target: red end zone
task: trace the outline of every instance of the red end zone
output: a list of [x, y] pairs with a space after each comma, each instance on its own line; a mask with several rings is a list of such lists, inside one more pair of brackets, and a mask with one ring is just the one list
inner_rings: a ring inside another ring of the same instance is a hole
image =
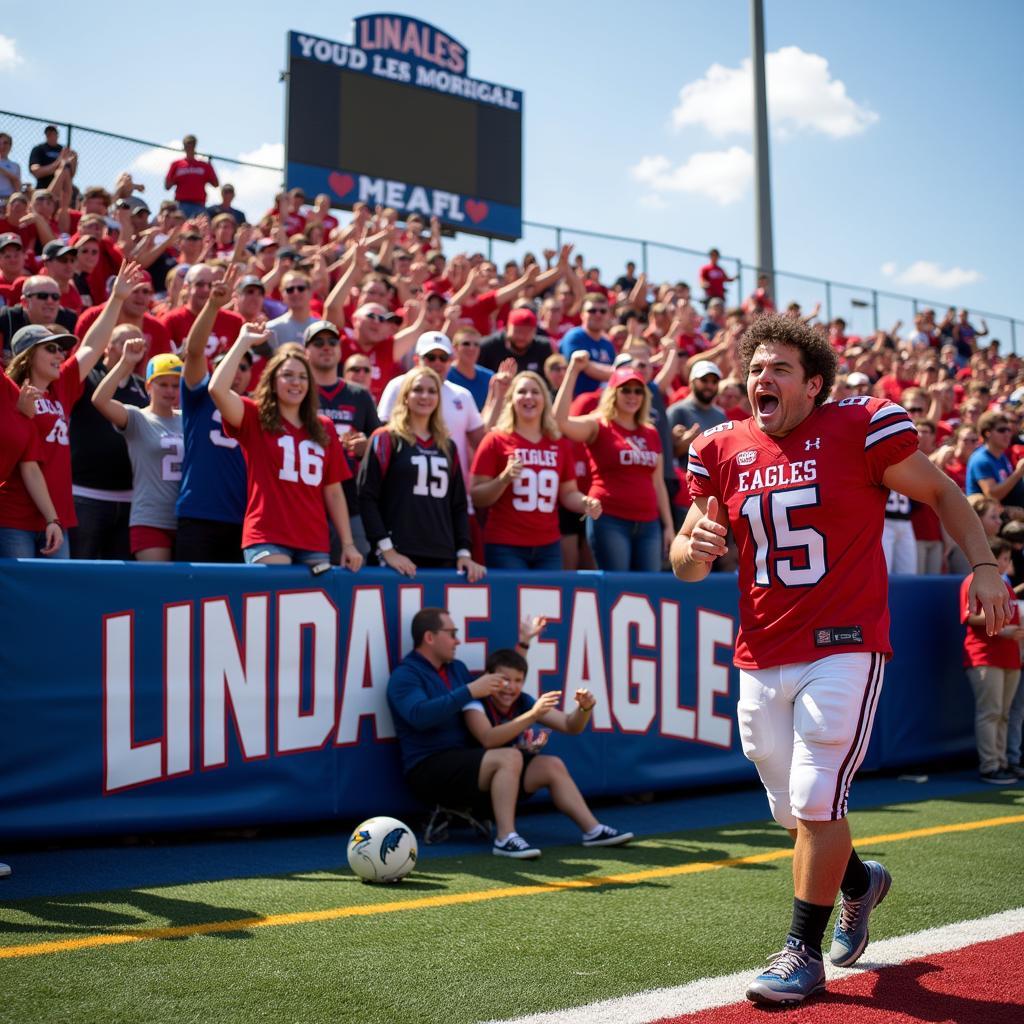
[[[792, 1009], [764, 1010], [745, 1002], [678, 1016], [661, 1018], [655, 1024], [744, 1024], [774, 1019], [810, 1024], [834, 1024], [839, 1018], [846, 1024], [1024, 1024], [1024, 932], [1007, 937], [917, 959], [829, 982], [827, 992], [806, 1005]], [[870, 947], [864, 959], [870, 962]]]

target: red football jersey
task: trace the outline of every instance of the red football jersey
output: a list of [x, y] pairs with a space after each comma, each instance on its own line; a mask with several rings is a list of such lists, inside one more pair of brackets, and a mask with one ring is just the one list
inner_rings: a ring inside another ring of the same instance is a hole
[[[217, 312], [214, 324], [206, 345], [205, 354], [208, 360], [221, 352], [227, 351], [237, 338], [244, 321], [240, 315], [230, 310], [221, 309]], [[188, 307], [182, 306], [174, 309], [159, 319], [168, 332], [175, 353], [181, 353], [189, 332], [197, 317]]]
[[209, 162], [201, 160], [184, 157], [172, 162], [167, 172], [165, 180], [165, 188], [175, 190], [175, 200], [180, 203], [206, 204], [206, 184], [216, 187], [219, 183], [216, 173]]
[[17, 471], [16, 467], [20, 461], [37, 461], [41, 455], [41, 444], [32, 420], [22, 414], [16, 407], [19, 396], [19, 388], [9, 379], [4, 371], [0, 367], [0, 438], [4, 439], [0, 447], [0, 485]]
[[484, 542], [531, 547], [550, 544], [560, 540], [558, 509], [560, 484], [575, 479], [575, 467], [569, 442], [564, 437], [557, 440], [544, 437], [538, 442], [532, 442], [516, 433], [491, 432], [484, 437], [476, 451], [472, 467], [472, 474], [493, 478], [499, 476], [514, 453], [523, 464], [522, 472], [504, 491], [496, 503], [489, 507], [484, 532]]
[[883, 399], [853, 397], [818, 407], [786, 438], [774, 438], [759, 430], [755, 419], [729, 420], [705, 431], [691, 446], [687, 481], [694, 496], [716, 496], [725, 506], [739, 549], [740, 627], [733, 660], [739, 668], [761, 668], [808, 662], [833, 654], [863, 651], [890, 654], [887, 574], [881, 543], [884, 512], [889, 490], [880, 482], [886, 469], [917, 451], [917, 432], [904, 409]]
[[[155, 317], [148, 313], [144, 313], [141, 328], [143, 335], [149, 344], [140, 366], [144, 369], [147, 361], [155, 355], [172, 352], [172, 347], [169, 333], [162, 323]], [[83, 340], [88, 330], [99, 317], [106, 305], [106, 302], [90, 307], [83, 312], [77, 321], [75, 330], [76, 336]]]
[[260, 427], [257, 405], [253, 400], [242, 396], [245, 409], [242, 424], [237, 429], [223, 423], [224, 434], [238, 440], [244, 454], [247, 471], [247, 499], [242, 538], [243, 547], [261, 543], [270, 543], [307, 551], [328, 552], [330, 545], [323, 486], [348, 480], [351, 474], [333, 426], [326, 417], [319, 417], [328, 433], [328, 445], [326, 449], [314, 441], [305, 428], [297, 428], [283, 421], [283, 433], [271, 434]]
[[599, 420], [597, 437], [588, 446], [592, 479], [589, 495], [600, 500], [604, 513], [627, 520], [645, 522], [658, 519], [659, 515], [654, 479], [661, 448], [658, 432], [653, 426], [647, 426], [635, 431], [627, 430], [615, 423], [607, 424]]
[[393, 353], [393, 339], [386, 339], [366, 350], [352, 338], [344, 334], [341, 339], [341, 353], [340, 358], [342, 365], [352, 354], [359, 354], [367, 357], [371, 365], [371, 379], [368, 387], [375, 402], [379, 402], [387, 383], [402, 372], [401, 367], [396, 363]]
[[[78, 360], [71, 356], [62, 365], [59, 378], [50, 385], [36, 403], [36, 415], [31, 419], [40, 441], [38, 456], [49, 493], [58, 517], [65, 528], [77, 525], [71, 486], [72, 482], [69, 428], [72, 409], [84, 392]], [[27, 491], [19, 472], [11, 475], [0, 487], [0, 526], [35, 531], [44, 530], [45, 522]]]

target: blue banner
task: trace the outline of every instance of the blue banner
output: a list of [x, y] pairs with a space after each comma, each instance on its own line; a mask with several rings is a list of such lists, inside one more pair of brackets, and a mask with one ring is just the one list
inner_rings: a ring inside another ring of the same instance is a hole
[[[0, 656], [0, 838], [15, 839], [205, 828], [413, 813], [417, 806], [404, 787], [385, 690], [390, 669], [410, 650], [410, 620], [422, 606], [447, 606], [463, 638], [458, 657], [480, 672], [489, 650], [514, 644], [519, 618], [544, 614], [550, 624], [531, 650], [527, 692], [561, 689], [570, 703], [576, 686], [591, 688], [598, 700], [588, 732], [576, 737], [553, 736], [548, 750], [563, 757], [585, 793], [591, 796], [689, 788], [756, 778], [740, 751], [734, 716], [738, 676], [730, 661], [737, 622], [735, 576], [714, 575], [698, 586], [680, 584], [667, 574], [492, 574], [474, 586], [449, 573], [421, 572], [412, 583], [379, 569], [353, 576], [336, 569], [315, 579], [301, 568], [27, 562], [0, 562], [0, 618], [7, 626]], [[893, 638], [897, 653], [888, 670], [866, 768], [903, 766], [972, 749], [972, 701], [961, 668], [956, 579], [899, 579], [892, 584]]]

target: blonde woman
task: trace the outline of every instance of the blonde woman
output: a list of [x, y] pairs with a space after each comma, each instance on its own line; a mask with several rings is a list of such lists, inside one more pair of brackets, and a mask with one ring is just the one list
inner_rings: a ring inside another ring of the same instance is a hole
[[552, 414], [550, 394], [545, 382], [536, 372], [524, 371], [514, 377], [493, 431], [486, 435], [477, 449], [472, 468], [471, 495], [476, 508], [490, 508], [484, 528], [486, 563], [491, 568], [559, 571], [562, 567], [561, 536], [558, 509], [560, 504], [576, 515], [597, 519], [602, 513], [601, 501], [579, 493], [571, 444], [561, 433]]
[[657, 430], [651, 425], [649, 415], [651, 395], [641, 373], [627, 364], [613, 371], [594, 414], [580, 417], [568, 414], [577, 378], [589, 359], [587, 352], [574, 352], [554, 405], [555, 422], [567, 438], [587, 444], [593, 477], [589, 496], [599, 499], [605, 512], [600, 520], [587, 520], [587, 536], [599, 570], [659, 572], [675, 533], [662, 466], [663, 455]]
[[456, 568], [474, 583], [487, 571], [471, 559], [466, 493], [455, 444], [451, 439], [441, 411], [441, 378], [428, 366], [413, 369], [402, 378], [388, 424], [372, 434], [358, 474], [360, 508], [366, 533], [379, 564], [386, 565], [405, 576], [413, 577], [418, 568]]

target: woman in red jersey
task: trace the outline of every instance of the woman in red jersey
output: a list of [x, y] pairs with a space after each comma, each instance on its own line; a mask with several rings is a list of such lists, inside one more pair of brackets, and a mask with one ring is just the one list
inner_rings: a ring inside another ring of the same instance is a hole
[[627, 365], [613, 371], [594, 414], [581, 417], [568, 415], [576, 379], [589, 358], [587, 352], [575, 352], [553, 406], [556, 421], [564, 436], [587, 444], [592, 468], [591, 496], [601, 501], [604, 513], [600, 519], [587, 521], [587, 536], [599, 570], [659, 572], [675, 533], [662, 467], [663, 456], [657, 430], [649, 423], [650, 393], [641, 373]]
[[471, 496], [476, 508], [490, 508], [484, 528], [486, 563], [491, 568], [561, 570], [562, 558], [558, 508], [560, 504], [572, 513], [596, 519], [602, 514], [600, 500], [581, 494], [577, 486], [571, 442], [562, 437], [552, 413], [549, 389], [538, 374], [527, 370], [518, 374], [513, 380], [494, 430], [485, 436], [478, 447], [472, 466]]
[[304, 350], [286, 344], [269, 359], [252, 399], [239, 395], [230, 389], [241, 362], [252, 346], [268, 343], [272, 336], [247, 323], [211, 378], [208, 392], [221, 413], [225, 434], [238, 440], [245, 458], [247, 471], [247, 503], [243, 524], [242, 544], [245, 561], [250, 564], [290, 564], [298, 562], [312, 566], [329, 564], [328, 515], [342, 540], [342, 565], [354, 572], [361, 567], [362, 557], [355, 546], [341, 483], [351, 475], [334, 428], [327, 418], [318, 415], [317, 389], [311, 386], [312, 372]]

